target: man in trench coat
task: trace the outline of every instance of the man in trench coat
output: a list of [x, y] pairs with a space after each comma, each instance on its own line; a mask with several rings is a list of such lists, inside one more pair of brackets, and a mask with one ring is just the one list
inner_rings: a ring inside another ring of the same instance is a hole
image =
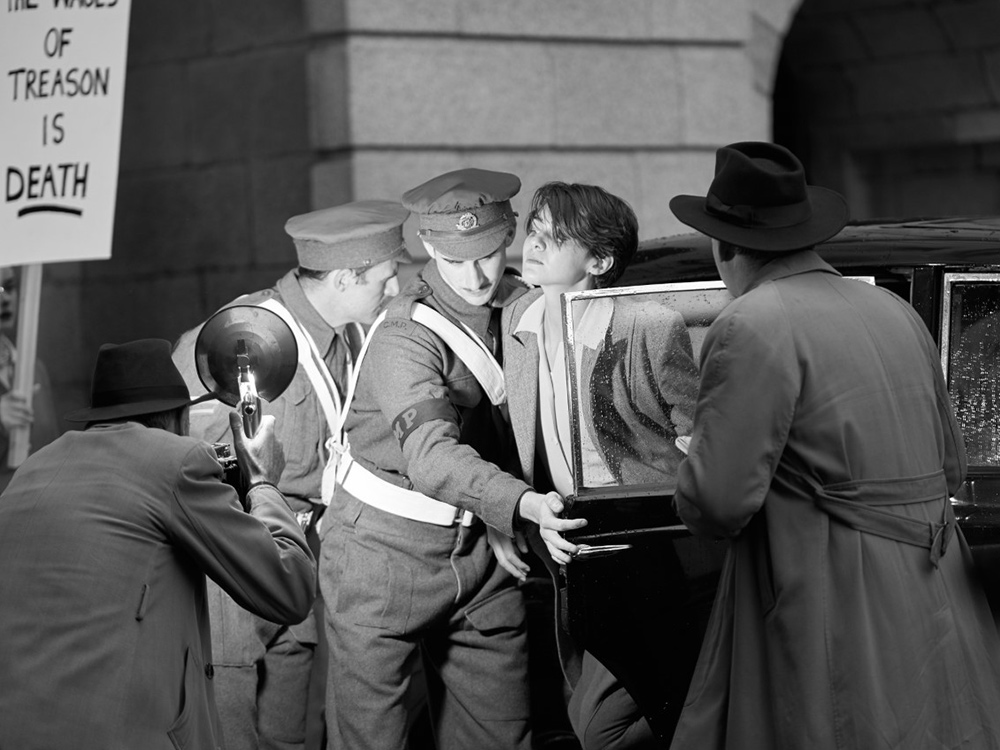
[[710, 328], [702, 351], [700, 388], [689, 455], [680, 465], [675, 503], [682, 520], [696, 533], [732, 539], [706, 638], [672, 748], [1000, 748], [1000, 641], [949, 500], [965, 478], [964, 444], [949, 401], [935, 344], [912, 307], [891, 293], [863, 282], [844, 279], [809, 248], [837, 233], [847, 221], [846, 203], [837, 193], [806, 185], [801, 163], [783, 147], [765, 143], [738, 143], [718, 150], [715, 176], [707, 196], [676, 196], [669, 205], [679, 220], [710, 236], [721, 277], [735, 298]]

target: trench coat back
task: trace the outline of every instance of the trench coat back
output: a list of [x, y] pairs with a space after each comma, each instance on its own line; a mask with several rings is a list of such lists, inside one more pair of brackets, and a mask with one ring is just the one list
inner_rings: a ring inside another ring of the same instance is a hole
[[[925, 524], [929, 535], [950, 511], [948, 497], [964, 479], [964, 448], [943, 381], [935, 345], [913, 309], [889, 292], [841, 277], [811, 253], [787, 263], [776, 261], [765, 280], [725, 309], [706, 339], [691, 456], [681, 465], [677, 503], [683, 518], [705, 533], [735, 534], [724, 567], [713, 614], [674, 742], [673, 748], [980, 748], [999, 747], [1000, 686], [997, 632], [984, 597], [973, 578], [969, 550], [959, 529], [936, 566], [929, 549], [853, 528], [829, 515], [815, 502], [818, 494], [850, 486], [854, 502], [871, 505], [880, 494], [893, 495], [887, 512]], [[916, 496], [915, 481], [939, 476], [935, 497]]]

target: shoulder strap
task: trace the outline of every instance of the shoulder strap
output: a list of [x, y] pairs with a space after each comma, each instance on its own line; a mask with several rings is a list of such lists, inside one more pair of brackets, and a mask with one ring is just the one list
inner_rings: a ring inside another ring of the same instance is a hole
[[281, 317], [291, 330], [296, 340], [299, 360], [311, 383], [329, 424], [331, 435], [338, 435], [343, 422], [343, 412], [347, 411], [342, 407], [341, 396], [335, 382], [313, 339], [298, 323], [287, 309], [275, 299], [270, 298], [256, 304], [258, 306], [269, 310]]
[[438, 334], [472, 372], [494, 405], [500, 405], [506, 401], [506, 395], [502, 368], [482, 341], [468, 326], [462, 323], [460, 328], [442, 314], [425, 304], [415, 303], [411, 311], [411, 318]]

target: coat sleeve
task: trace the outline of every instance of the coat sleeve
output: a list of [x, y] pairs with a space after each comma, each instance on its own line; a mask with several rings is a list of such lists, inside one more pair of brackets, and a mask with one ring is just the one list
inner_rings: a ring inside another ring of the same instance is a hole
[[943, 441], [944, 470], [949, 492], [953, 495], [958, 491], [965, 479], [967, 470], [967, 460], [964, 437], [955, 414], [950, 395], [939, 362], [940, 355], [936, 345], [923, 321], [912, 307], [900, 299], [900, 303], [908, 313], [926, 351], [934, 384], [937, 409], [942, 427]]
[[316, 591], [315, 562], [300, 527], [281, 494], [271, 487], [262, 486], [249, 491], [250, 513], [243, 513], [235, 490], [222, 482], [222, 471], [209, 446], [197, 443], [186, 455], [180, 467], [172, 499], [171, 532], [177, 544], [196, 560], [201, 568], [242, 607], [267, 620], [281, 624], [298, 624], [309, 614]]
[[789, 323], [780, 314], [764, 319], [756, 315], [752, 326], [736, 302], [711, 327], [702, 350], [702, 371], [689, 456], [680, 464], [674, 504], [680, 517], [693, 533], [716, 537], [736, 536], [763, 504], [789, 433], [801, 384]]
[[[522, 494], [530, 489], [528, 485], [481, 457], [472, 446], [460, 442], [459, 407], [474, 406], [472, 394], [485, 399], [471, 372], [462, 383], [446, 383], [444, 354], [426, 330], [411, 321], [387, 321], [374, 335], [364, 365], [363, 379], [369, 377], [376, 403], [387, 425], [391, 424], [400, 442], [407, 476], [415, 489], [428, 496], [473, 512], [492, 526], [511, 536], [515, 508]], [[411, 431], [400, 428], [408, 414], [417, 414], [417, 424]]]

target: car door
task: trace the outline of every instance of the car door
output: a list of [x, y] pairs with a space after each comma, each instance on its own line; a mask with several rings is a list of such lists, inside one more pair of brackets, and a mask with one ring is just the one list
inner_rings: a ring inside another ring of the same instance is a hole
[[[664, 744], [668, 742], [682, 706], [704, 634], [726, 545], [690, 536], [672, 508], [676, 465], [684, 455], [674, 439], [689, 432], [697, 386], [697, 363], [703, 338], [712, 321], [731, 299], [721, 281], [619, 287], [563, 295], [563, 326], [569, 389], [575, 495], [567, 515], [588, 518], [588, 526], [572, 538], [584, 547], [573, 562], [561, 570], [561, 620], [579, 648], [589, 650], [623, 682]], [[691, 369], [676, 363], [685, 349]], [[679, 338], [687, 341], [663, 341], [666, 334]], [[682, 408], [670, 402], [683, 400], [690, 401]], [[680, 387], [674, 380], [694, 378]]]

